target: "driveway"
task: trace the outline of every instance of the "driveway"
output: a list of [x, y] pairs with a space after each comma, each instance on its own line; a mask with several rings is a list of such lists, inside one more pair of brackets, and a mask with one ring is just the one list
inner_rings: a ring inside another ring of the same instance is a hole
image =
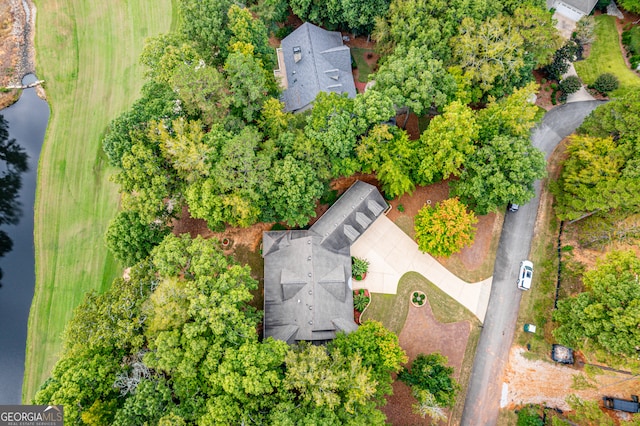
[[[504, 372], [513, 338], [522, 292], [516, 288], [516, 280], [520, 261], [528, 258], [539, 204], [540, 180], [535, 183], [536, 195], [527, 205], [522, 205], [517, 213], [506, 213], [495, 263], [489, 303], [476, 353], [465, 404], [461, 425], [494, 426], [497, 422]], [[602, 103], [601, 101], [572, 102], [549, 111], [541, 123], [532, 131], [531, 138], [534, 145], [544, 151], [547, 158], [561, 140], [572, 133], [592, 110]]]
[[360, 237], [351, 248], [351, 255], [369, 260], [370, 266], [365, 281], [353, 281], [354, 288], [365, 287], [375, 293], [396, 294], [398, 282], [401, 276], [407, 272], [412, 271], [418, 272], [476, 315], [480, 321], [484, 321], [491, 290], [492, 278], [476, 283], [470, 284], [457, 277], [438, 262], [433, 257], [418, 250], [417, 243], [407, 235], [386, 216], [381, 216]]

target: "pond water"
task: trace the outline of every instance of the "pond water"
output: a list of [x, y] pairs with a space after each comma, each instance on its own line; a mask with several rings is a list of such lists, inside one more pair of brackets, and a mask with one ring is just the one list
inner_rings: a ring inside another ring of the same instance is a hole
[[[4, 117], [4, 123], [0, 122], [0, 127], [8, 126], [8, 138], [3, 136], [0, 128], [0, 253], [5, 252], [0, 259], [1, 276], [0, 299], [0, 404], [19, 404], [21, 400], [21, 392], [23, 380], [28, 317], [34, 291], [35, 282], [33, 228], [34, 218], [33, 214], [38, 161], [49, 116], [49, 105], [36, 95], [36, 89], [32, 88], [24, 90], [18, 102], [7, 108], [0, 111], [0, 116]], [[36, 80], [35, 76], [29, 75], [23, 79], [23, 84], [28, 84]], [[27, 155], [26, 168], [21, 163]], [[15, 139], [16, 145], [10, 144], [11, 139]]]

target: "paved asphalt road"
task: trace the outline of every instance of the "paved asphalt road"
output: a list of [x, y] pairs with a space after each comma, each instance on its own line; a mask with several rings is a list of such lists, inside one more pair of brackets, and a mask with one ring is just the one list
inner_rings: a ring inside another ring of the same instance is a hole
[[[516, 288], [516, 283], [520, 261], [528, 259], [539, 202], [540, 180], [535, 183], [536, 195], [528, 204], [521, 206], [518, 212], [507, 212], [505, 219], [494, 266], [493, 282], [486, 316], [476, 353], [461, 423], [465, 426], [469, 425], [488, 426], [497, 424], [503, 379], [503, 372], [508, 360], [509, 352], [513, 339], [522, 291]], [[590, 112], [602, 102], [598, 101], [567, 103], [545, 114], [543, 121], [532, 131], [531, 139], [534, 145], [544, 151], [547, 157], [561, 140], [573, 132]]]

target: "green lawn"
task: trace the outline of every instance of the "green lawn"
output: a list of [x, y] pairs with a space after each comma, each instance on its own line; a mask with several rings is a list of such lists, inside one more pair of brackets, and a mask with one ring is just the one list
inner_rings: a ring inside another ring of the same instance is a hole
[[365, 57], [366, 53], [373, 53], [375, 50], [355, 47], [351, 47], [351, 53], [356, 63], [357, 67], [359, 71], [359, 75], [358, 80], [363, 83], [368, 82], [368, 77], [373, 71], [371, 66], [366, 62]]
[[464, 406], [465, 397], [480, 333], [480, 321], [469, 311], [420, 274], [416, 272], [408, 272], [402, 276], [399, 282], [396, 295], [372, 293], [371, 305], [364, 312], [362, 320], [373, 319], [383, 323], [385, 327], [397, 334], [402, 330], [408, 313], [410, 293], [415, 290], [422, 290], [426, 295], [436, 320], [442, 323], [449, 323], [467, 320], [472, 326], [462, 363], [459, 379], [461, 389], [451, 413], [450, 424], [459, 424]]
[[374, 319], [383, 323], [385, 327], [397, 334], [402, 330], [408, 313], [410, 292], [417, 290], [423, 291], [427, 296], [436, 320], [442, 323], [447, 323], [468, 320], [474, 323], [478, 321], [474, 314], [473, 314], [420, 274], [416, 272], [407, 272], [401, 278], [398, 284], [396, 295], [374, 293], [370, 305], [363, 315], [362, 320]]
[[616, 91], [612, 92], [613, 96], [621, 94], [631, 89], [640, 87], [640, 77], [627, 68], [620, 48], [618, 35], [615, 23], [615, 17], [604, 15], [600, 15], [595, 18], [597, 23], [596, 32], [596, 39], [592, 45], [590, 55], [586, 60], [575, 62], [574, 65], [577, 73], [585, 84], [592, 84], [600, 74], [608, 72], [617, 76], [620, 82], [620, 86]]
[[46, 81], [46, 90], [51, 109], [51, 116], [40, 159], [35, 212], [36, 290], [30, 314], [22, 401], [28, 403], [50, 372], [61, 346], [61, 333], [73, 310], [89, 290], [103, 291], [120, 271], [103, 244], [103, 234], [118, 205], [118, 188], [107, 180], [114, 170], [108, 169], [101, 148], [101, 138], [109, 121], [129, 106], [138, 95], [142, 82], [142, 70], [137, 60], [146, 37], [170, 30], [173, 6], [171, 0], [156, 0], [151, 7], [149, 2], [140, 0], [93, 2], [81, 0], [35, 0], [38, 9], [36, 34], [37, 76]]

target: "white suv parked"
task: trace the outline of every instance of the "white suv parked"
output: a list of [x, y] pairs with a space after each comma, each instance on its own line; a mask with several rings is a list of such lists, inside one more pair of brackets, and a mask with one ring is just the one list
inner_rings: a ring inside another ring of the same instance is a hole
[[518, 288], [522, 290], [529, 290], [531, 286], [532, 277], [533, 273], [533, 264], [530, 260], [525, 260], [520, 263], [520, 267], [517, 284]]

